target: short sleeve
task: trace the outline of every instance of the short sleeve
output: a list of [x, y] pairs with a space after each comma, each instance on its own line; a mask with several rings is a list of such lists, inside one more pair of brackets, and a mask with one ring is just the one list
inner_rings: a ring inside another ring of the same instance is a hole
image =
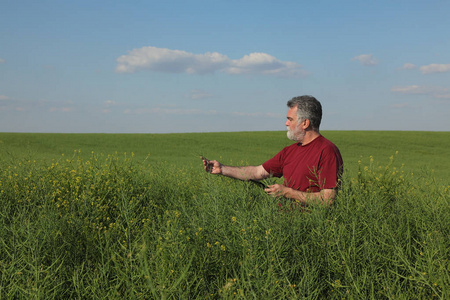
[[262, 165], [265, 170], [272, 176], [277, 177], [282, 177], [283, 175], [283, 171], [282, 173], [283, 167], [283, 154], [284, 150], [282, 150], [276, 155], [272, 158], [267, 161]]
[[336, 146], [328, 147], [324, 149], [322, 154], [321, 161], [319, 168], [320, 171], [319, 176], [319, 184], [321, 189], [330, 189], [338, 187], [340, 178], [341, 178], [343, 169], [343, 161], [340, 153]]

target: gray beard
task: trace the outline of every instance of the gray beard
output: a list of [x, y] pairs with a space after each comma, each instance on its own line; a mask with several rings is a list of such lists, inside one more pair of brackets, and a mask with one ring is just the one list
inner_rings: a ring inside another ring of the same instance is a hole
[[287, 135], [288, 139], [289, 139], [296, 142], [300, 142], [302, 141], [305, 134], [304, 132], [299, 132], [297, 137], [293, 130], [292, 132], [288, 127], [287, 131]]
[[287, 134], [288, 139], [295, 141], [296, 141], [295, 135], [294, 135], [292, 131], [288, 129]]

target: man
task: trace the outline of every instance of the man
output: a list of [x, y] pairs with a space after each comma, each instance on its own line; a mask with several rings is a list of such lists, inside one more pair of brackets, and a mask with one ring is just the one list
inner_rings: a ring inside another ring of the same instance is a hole
[[320, 102], [314, 97], [306, 95], [293, 98], [287, 102], [288, 110], [286, 124], [288, 138], [297, 142], [286, 147], [271, 159], [258, 166], [235, 167], [223, 165], [215, 160], [207, 160], [203, 157], [203, 163], [206, 171], [212, 174], [218, 174], [242, 180], [261, 180], [272, 176], [285, 178], [282, 185], [278, 184], [270, 185], [265, 188], [265, 192], [274, 197], [282, 196], [296, 201], [305, 206], [313, 202], [318, 202], [327, 205], [331, 205], [336, 195], [343, 169], [343, 161], [338, 148], [331, 142], [322, 136], [319, 131], [322, 115], [322, 108]]

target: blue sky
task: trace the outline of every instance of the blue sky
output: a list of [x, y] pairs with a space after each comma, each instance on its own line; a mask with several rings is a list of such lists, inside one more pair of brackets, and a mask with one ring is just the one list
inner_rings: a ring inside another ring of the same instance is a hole
[[407, 130], [450, 131], [450, 1], [144, 1], [1, 1], [0, 5], [0, 132], [55, 132], [154, 133], [285, 130], [286, 102], [292, 97], [307, 94], [315, 96], [322, 103], [324, 112], [321, 130]]

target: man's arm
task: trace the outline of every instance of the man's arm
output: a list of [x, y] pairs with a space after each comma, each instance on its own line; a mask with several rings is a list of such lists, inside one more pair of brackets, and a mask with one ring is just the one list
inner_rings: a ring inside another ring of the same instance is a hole
[[256, 166], [249, 166], [239, 167], [222, 165], [222, 164], [215, 160], [209, 160], [202, 158], [205, 170], [206, 171], [212, 174], [222, 175], [233, 178], [247, 181], [250, 180], [261, 180], [269, 177], [270, 175], [263, 167], [262, 165]]
[[258, 181], [269, 177], [270, 174], [261, 166], [263, 165], [255, 166], [250, 166], [240, 167], [228, 166], [222, 165], [222, 175], [229, 177], [247, 181], [248, 180], [258, 180]]
[[330, 206], [333, 202], [335, 198], [337, 193], [336, 189], [324, 189], [319, 192], [310, 193], [304, 192], [287, 187], [279, 184], [278, 184], [268, 186], [265, 190], [268, 194], [275, 197], [282, 196], [292, 199], [304, 205], [307, 205], [313, 203], [321, 203], [327, 205], [325, 206]]
[[[270, 173], [267, 172], [262, 165], [256, 166], [235, 167], [223, 165], [217, 161], [213, 160], [208, 160], [202, 157], [205, 170], [211, 174], [222, 175], [233, 178], [247, 181], [250, 180], [262, 180], [270, 177]], [[336, 189], [324, 189], [319, 192], [313, 193], [308, 193], [296, 190], [279, 184], [274, 185], [270, 185], [264, 190], [270, 195], [274, 197], [282, 196], [289, 198], [306, 205], [316, 202], [322, 203], [328, 206], [332, 204], [336, 194]]]

